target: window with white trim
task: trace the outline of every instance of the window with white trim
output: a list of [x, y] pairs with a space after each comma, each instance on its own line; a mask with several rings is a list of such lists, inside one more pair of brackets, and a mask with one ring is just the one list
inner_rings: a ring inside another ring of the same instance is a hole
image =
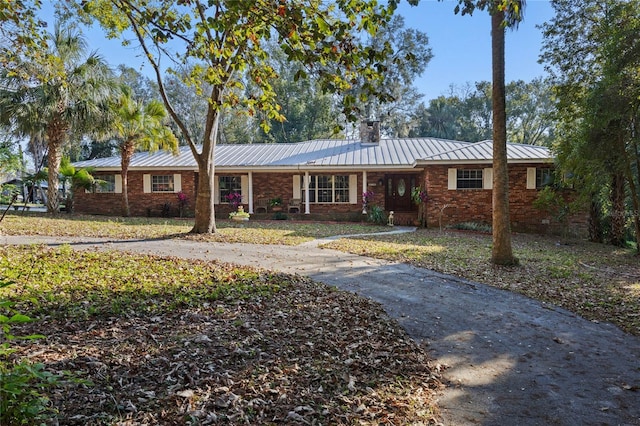
[[536, 168], [536, 189], [541, 189], [553, 183], [553, 170], [550, 168]]
[[[309, 177], [309, 203], [350, 203], [350, 184], [348, 175], [313, 175]], [[302, 201], [304, 202], [306, 193], [303, 186], [301, 189]]]
[[174, 175], [151, 175], [151, 192], [174, 192]]
[[458, 169], [456, 175], [456, 189], [483, 189], [483, 169]]
[[108, 175], [94, 175], [94, 179], [95, 183], [94, 185], [93, 192], [98, 193], [116, 193], [116, 183], [115, 174], [110, 174]]
[[237, 193], [242, 195], [242, 188], [241, 177], [231, 176], [220, 176], [218, 182], [219, 194], [221, 202], [228, 202], [227, 196], [232, 193]]

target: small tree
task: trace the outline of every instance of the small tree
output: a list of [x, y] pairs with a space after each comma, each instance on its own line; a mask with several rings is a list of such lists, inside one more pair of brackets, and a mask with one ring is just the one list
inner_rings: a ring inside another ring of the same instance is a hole
[[66, 194], [65, 210], [69, 213], [73, 212], [74, 202], [74, 196], [76, 191], [81, 190], [88, 190], [92, 188], [95, 183], [95, 179], [92, 175], [93, 171], [91, 168], [77, 168], [71, 164], [70, 160], [66, 157], [64, 157], [61, 162], [60, 169], [60, 173], [63, 177], [62, 182], [66, 190], [66, 184], [67, 180], [70, 181], [70, 188]]

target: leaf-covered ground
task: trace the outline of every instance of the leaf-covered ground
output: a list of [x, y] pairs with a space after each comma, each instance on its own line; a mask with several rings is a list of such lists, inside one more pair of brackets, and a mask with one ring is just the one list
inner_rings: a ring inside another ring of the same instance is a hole
[[433, 397], [440, 385], [436, 369], [431, 367], [425, 351], [414, 343], [375, 303], [298, 277], [229, 265], [109, 252], [76, 252], [66, 245], [56, 250], [35, 246], [0, 248], [0, 277], [15, 284], [0, 290], [0, 299], [8, 298], [16, 302], [16, 309], [38, 320], [15, 331], [19, 334], [45, 333], [46, 339], [21, 342], [11, 359], [25, 358], [44, 363], [49, 371], [71, 371], [80, 380], [56, 387], [49, 395], [57, 424], [66, 425], [304, 424], [324, 425], [377, 424], [398, 425], [433, 424], [438, 416]]
[[0, 234], [9, 235], [83, 236], [87, 237], [125, 239], [184, 238], [220, 242], [247, 242], [259, 244], [278, 244], [295, 245], [315, 239], [331, 236], [386, 231], [386, 227], [367, 224], [344, 222], [340, 224], [304, 221], [249, 221], [240, 223], [229, 220], [217, 220], [217, 226], [219, 233], [206, 236], [188, 234], [193, 225], [193, 219], [147, 218], [128, 218], [62, 214], [55, 216], [39, 213], [21, 213], [9, 212], [0, 225]]
[[492, 240], [491, 235], [473, 232], [453, 231], [420, 230], [414, 233], [396, 235], [342, 239], [326, 244], [326, 247], [368, 256], [404, 262], [527, 295], [532, 298], [559, 306], [592, 320], [611, 322], [630, 333], [640, 336], [640, 259], [630, 250], [578, 240], [568, 241], [560, 238], [535, 235], [513, 234], [512, 239], [514, 254], [519, 258], [520, 267], [493, 267], [490, 262]]

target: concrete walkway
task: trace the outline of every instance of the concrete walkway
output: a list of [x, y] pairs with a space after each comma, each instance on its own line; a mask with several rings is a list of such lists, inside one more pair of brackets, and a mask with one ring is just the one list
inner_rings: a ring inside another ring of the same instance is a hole
[[41, 238], [0, 236], [0, 244], [41, 243], [55, 245], [65, 242], [78, 249], [110, 249], [209, 260], [216, 260], [301, 274], [345, 290], [356, 292], [381, 303], [389, 315], [397, 320], [415, 340], [425, 343], [436, 362], [449, 367], [444, 371], [447, 387], [439, 402], [445, 425], [640, 425], [640, 338], [624, 333], [612, 325], [590, 322], [562, 309], [540, 303], [519, 295], [415, 267], [319, 248], [317, 241], [298, 246], [205, 243], [182, 240], [155, 240], [111, 241], [81, 238]]

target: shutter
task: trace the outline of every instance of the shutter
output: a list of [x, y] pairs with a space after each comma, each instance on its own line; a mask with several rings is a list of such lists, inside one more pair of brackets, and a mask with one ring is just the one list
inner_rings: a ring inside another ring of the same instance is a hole
[[242, 175], [241, 178], [241, 188], [242, 202], [244, 203], [248, 203], [249, 193], [249, 185], [248, 176], [246, 175]]
[[173, 175], [174, 185], [174, 192], [177, 193], [181, 191], [182, 191], [181, 178], [181, 174], [175, 174]]
[[457, 169], [453, 168], [449, 168], [451, 169], [448, 169], [448, 188], [449, 190], [453, 190], [457, 189]]
[[214, 195], [214, 204], [220, 204], [220, 196], [219, 185], [219, 181], [218, 177], [214, 175], [213, 182], [214, 189], [213, 187]]
[[150, 193], [151, 191], [151, 175], [149, 174], [144, 174], [143, 177], [143, 192], [146, 193]]
[[483, 171], [483, 189], [491, 190], [493, 187], [493, 169], [491, 168], [484, 168]]
[[526, 189], [536, 189], [536, 168], [534, 167], [528, 167], [527, 169], [526, 184]]
[[301, 199], [301, 176], [299, 175], [293, 175], [293, 180], [292, 184], [293, 186], [292, 197], [295, 199]]
[[357, 204], [358, 202], [358, 196], [357, 179], [357, 175], [349, 175], [349, 200], [350, 204]]
[[115, 174], [115, 187], [114, 192], [117, 193], [122, 193], [123, 190], [122, 185], [122, 175], [120, 174]]

